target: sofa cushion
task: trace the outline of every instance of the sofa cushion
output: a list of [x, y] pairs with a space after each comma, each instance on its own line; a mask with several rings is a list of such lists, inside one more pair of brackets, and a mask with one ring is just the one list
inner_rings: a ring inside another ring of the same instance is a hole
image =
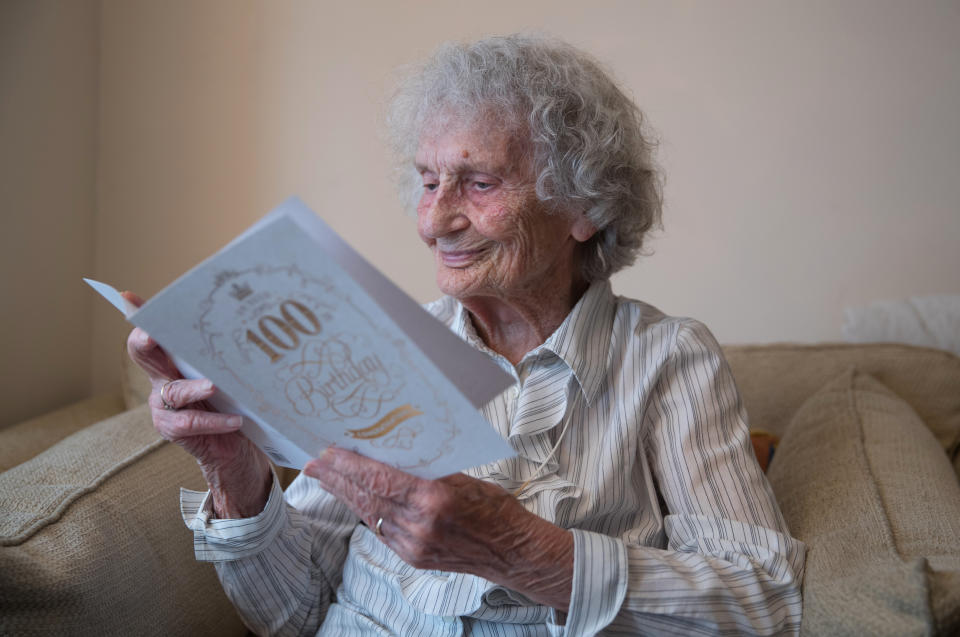
[[852, 366], [874, 377], [893, 391], [916, 411], [952, 458], [960, 448], [960, 358], [946, 351], [898, 344], [820, 344], [814, 345], [775, 344], [730, 346], [724, 348], [753, 427], [766, 430], [781, 437], [790, 419], [804, 401], [820, 388], [824, 383]]
[[220, 587], [213, 566], [194, 561], [191, 534], [183, 525], [178, 509], [178, 487], [204, 488], [195, 459], [175, 446], [160, 440], [152, 426], [146, 406], [95, 424], [63, 440], [36, 457], [0, 475], [0, 634], [128, 635], [133, 634], [246, 634], [243, 626]]
[[851, 369], [840, 375], [807, 400], [793, 418], [772, 461], [768, 476], [792, 533], [807, 544], [802, 633], [813, 635], [927, 635], [935, 625], [941, 634], [955, 634], [960, 628], [960, 486], [941, 447], [912, 408], [876, 379]]
[[92, 424], [125, 410], [124, 401], [119, 393], [100, 395], [84, 400], [0, 430], [0, 473], [33, 457], [64, 438]]

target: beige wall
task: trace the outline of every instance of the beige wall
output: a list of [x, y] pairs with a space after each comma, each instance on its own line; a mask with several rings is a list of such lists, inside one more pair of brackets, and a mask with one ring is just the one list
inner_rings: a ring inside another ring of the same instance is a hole
[[[435, 295], [430, 262], [394, 198], [379, 127], [391, 68], [420, 58], [442, 40], [532, 28], [545, 30], [585, 47], [607, 63], [639, 101], [663, 140], [660, 156], [668, 177], [665, 230], [652, 245], [657, 253], [614, 279], [618, 292], [652, 301], [668, 312], [700, 317], [726, 342], [839, 340], [842, 307], [915, 294], [960, 292], [960, 73], [960, 7], [954, 2], [909, 3], [869, 0], [798, 2], [599, 2], [490, 0], [479, 6], [462, 2], [169, 2], [104, 0], [101, 27], [99, 206], [96, 227], [96, 275], [149, 296], [287, 196], [296, 192], [398, 283], [422, 301]], [[94, 307], [94, 387], [105, 388], [116, 380], [117, 345], [127, 328], [111, 308], [98, 301]]]
[[[262, 22], [265, 3], [221, 2], [107, 2], [102, 6], [101, 123], [99, 166], [99, 215], [96, 227], [97, 244], [96, 271], [101, 280], [148, 297], [215, 250], [270, 206], [264, 192], [265, 173], [258, 129], [268, 120], [262, 108], [261, 78], [268, 70]], [[105, 390], [117, 382], [118, 349], [130, 327], [111, 306], [98, 300], [94, 307], [93, 380], [95, 390]]]
[[95, 170], [97, 150], [97, 123], [99, 11], [98, 2], [67, 1], [3, 0], [0, 4], [0, 212], [3, 227], [0, 233], [0, 366], [0, 427], [86, 396], [90, 392], [91, 314], [93, 300], [80, 279], [94, 271]]

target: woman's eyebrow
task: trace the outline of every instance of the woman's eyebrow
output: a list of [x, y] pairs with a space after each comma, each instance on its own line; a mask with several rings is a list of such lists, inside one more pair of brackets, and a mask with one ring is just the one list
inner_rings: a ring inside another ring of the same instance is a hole
[[[497, 168], [481, 161], [473, 161], [472, 158], [468, 159], [457, 158], [456, 160], [449, 162], [444, 162], [442, 169], [443, 172], [448, 172], [460, 175], [470, 173], [481, 173], [495, 175], [502, 171], [502, 167]], [[427, 166], [421, 162], [415, 162], [415, 167], [418, 172], [422, 174], [426, 172], [439, 172], [433, 168]]]

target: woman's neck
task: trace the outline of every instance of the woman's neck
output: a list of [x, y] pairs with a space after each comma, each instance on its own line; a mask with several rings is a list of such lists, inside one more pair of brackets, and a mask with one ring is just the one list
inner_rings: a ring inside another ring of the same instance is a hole
[[460, 299], [470, 314], [477, 334], [489, 348], [505, 357], [514, 365], [521, 361], [524, 355], [544, 342], [561, 324], [589, 286], [586, 281], [579, 277], [567, 285], [544, 286], [507, 296], [477, 296]]

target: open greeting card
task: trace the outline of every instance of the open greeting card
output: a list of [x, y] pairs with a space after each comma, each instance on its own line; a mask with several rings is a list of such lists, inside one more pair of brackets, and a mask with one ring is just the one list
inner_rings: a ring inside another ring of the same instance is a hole
[[192, 269], [137, 309], [127, 302], [111, 286], [87, 279], [88, 283], [163, 347], [187, 378], [208, 377], [219, 390], [211, 403], [220, 411], [244, 415], [243, 432], [279, 465], [300, 468], [330, 445], [339, 445], [425, 478], [434, 478], [513, 455], [513, 450], [484, 419], [478, 410], [512, 383], [511, 377], [486, 355], [467, 345], [367, 262], [298, 199], [292, 197], [214, 255]]

